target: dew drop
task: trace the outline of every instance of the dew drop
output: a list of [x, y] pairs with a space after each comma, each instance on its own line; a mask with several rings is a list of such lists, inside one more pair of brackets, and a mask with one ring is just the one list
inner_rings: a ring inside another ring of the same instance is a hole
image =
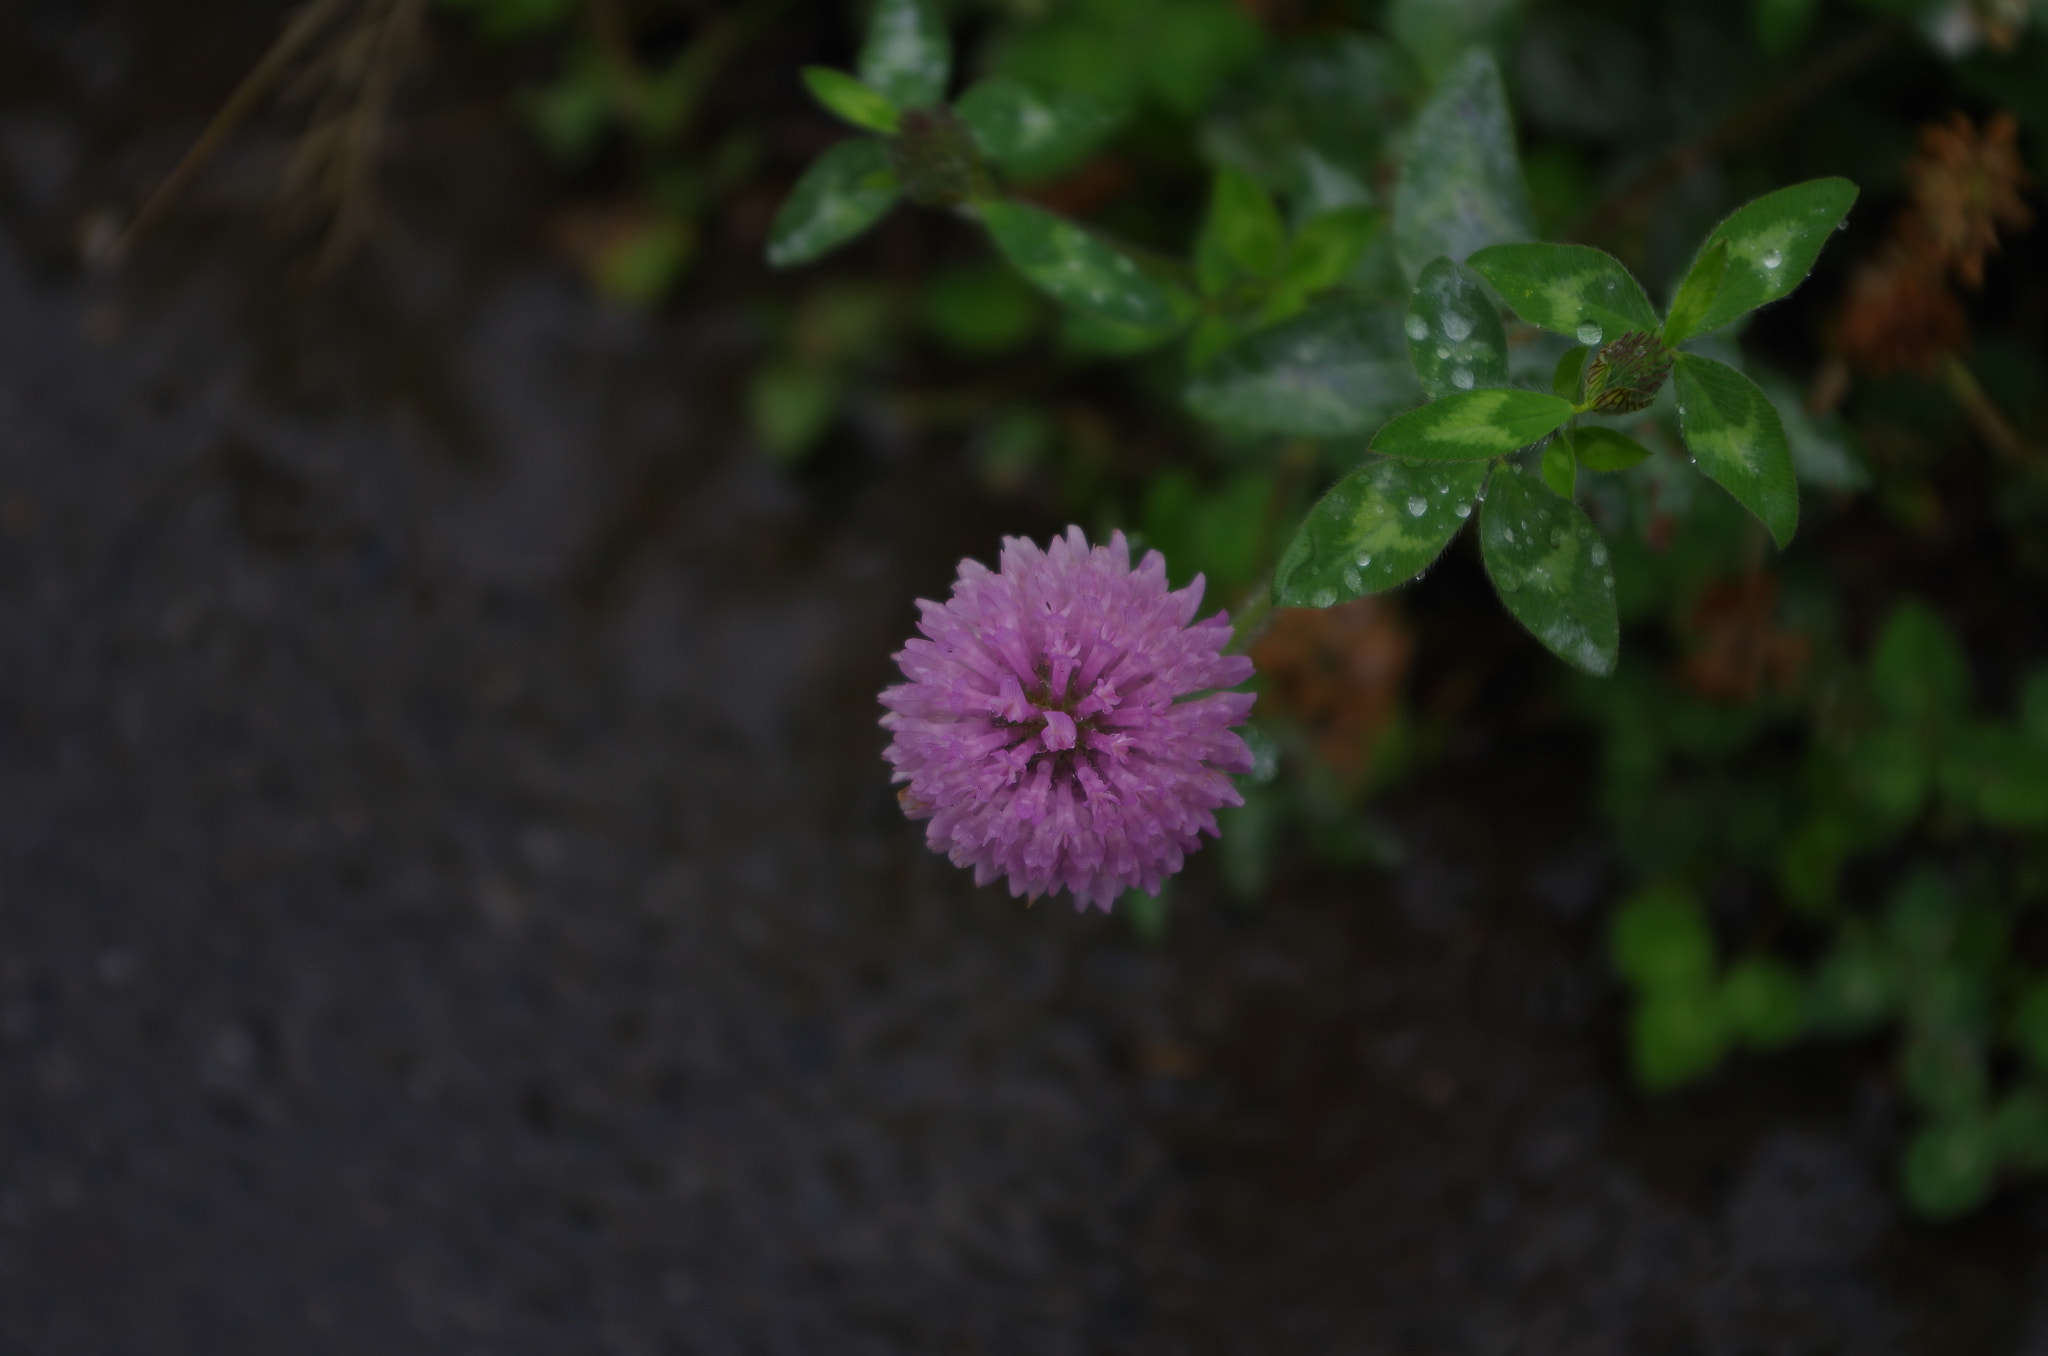
[[1372, 556], [1369, 554], [1361, 554], [1357, 559], [1357, 565], [1361, 568], [1369, 567], [1372, 562]]
[[1471, 390], [1474, 385], [1474, 376], [1469, 368], [1459, 367], [1454, 369], [1451, 375], [1451, 384], [1460, 390]]
[[1455, 511], [1458, 518], [1463, 519], [1469, 518], [1473, 507], [1468, 503], [1459, 505]]
[[1590, 346], [1599, 344], [1603, 337], [1603, 329], [1596, 321], [1588, 320], [1579, 324], [1575, 332], [1577, 339], [1582, 343]]
[[1834, 228], [1838, 232], [1846, 230], [1848, 225], [1846, 217], [1839, 221]]
[[1453, 312], [1444, 315], [1441, 322], [1445, 336], [1453, 342], [1461, 342], [1471, 335], [1473, 328], [1473, 323], [1469, 318]]
[[1420, 496], [1412, 496], [1407, 502], [1408, 513], [1413, 517], [1421, 517], [1426, 512], [1428, 505], [1426, 499]]
[[1590, 552], [1590, 559], [1595, 566], [1603, 566], [1607, 563], [1608, 553], [1604, 544], [1595, 543]]
[[1438, 346], [1435, 351], [1437, 358], [1441, 360], [1448, 359], [1451, 355], [1451, 349], [1445, 346]]
[[1516, 540], [1513, 528], [1504, 528], [1502, 534], [1504, 541], [1508, 543], [1512, 543]]
[[1411, 313], [1406, 319], [1405, 325], [1406, 331], [1410, 338], [1416, 341], [1421, 341], [1427, 339], [1429, 332], [1428, 322], [1419, 315]]
[[1325, 589], [1317, 591], [1313, 598], [1314, 605], [1320, 608], [1327, 608], [1333, 606], [1337, 600], [1334, 590]]
[[1775, 248], [1763, 254], [1761, 261], [1765, 268], [1775, 270], [1783, 264], [1783, 253]]

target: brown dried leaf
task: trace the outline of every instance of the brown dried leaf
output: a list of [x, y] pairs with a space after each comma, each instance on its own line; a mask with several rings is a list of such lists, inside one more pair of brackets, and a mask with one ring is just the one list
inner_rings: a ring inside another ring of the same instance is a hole
[[1946, 123], [1929, 124], [1921, 129], [1919, 153], [1906, 166], [1921, 234], [1934, 256], [1970, 288], [1982, 286], [1984, 256], [1999, 247], [1999, 231], [2017, 232], [2032, 224], [2033, 214], [2020, 193], [2030, 182], [2017, 146], [2017, 121], [2011, 113], [1995, 114], [1980, 131], [1967, 115], [1956, 111]]
[[1277, 609], [1251, 655], [1275, 705], [1308, 727], [1319, 755], [1342, 779], [1354, 780], [1366, 772], [1374, 743], [1395, 715], [1414, 648], [1413, 636], [1392, 601], [1376, 595], [1326, 609]]
[[1691, 649], [1678, 667], [1678, 681], [1701, 696], [1714, 701], [1745, 702], [1754, 699], [1767, 683], [1781, 693], [1793, 690], [1804, 675], [1813, 649], [1807, 635], [1778, 625], [1775, 612], [1780, 587], [1774, 578], [1759, 572], [1739, 580], [1715, 580], [1704, 589], [1686, 620], [1685, 628]]

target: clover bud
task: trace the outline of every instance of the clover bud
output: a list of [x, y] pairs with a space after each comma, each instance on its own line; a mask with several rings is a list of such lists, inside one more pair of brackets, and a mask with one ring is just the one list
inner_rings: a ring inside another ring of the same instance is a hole
[[1638, 411], [1650, 405], [1671, 371], [1674, 355], [1654, 334], [1632, 331], [1624, 334], [1600, 350], [1588, 365], [1585, 375], [1585, 401], [1588, 408], [1606, 414], [1623, 414]]
[[949, 107], [939, 106], [933, 108], [905, 110], [901, 114], [898, 134], [889, 141], [889, 159], [910, 201], [929, 206], [950, 205], [992, 192], [989, 176], [971, 132]]

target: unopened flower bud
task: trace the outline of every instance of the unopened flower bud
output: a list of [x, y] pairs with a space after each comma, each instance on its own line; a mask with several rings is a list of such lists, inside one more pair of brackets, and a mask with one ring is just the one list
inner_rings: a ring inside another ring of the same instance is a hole
[[1585, 373], [1585, 398], [1587, 407], [1604, 414], [1626, 414], [1649, 407], [1668, 376], [1675, 356], [1653, 333], [1628, 331], [1595, 354]]
[[899, 133], [889, 141], [889, 159], [909, 199], [924, 206], [944, 206], [986, 194], [991, 190], [988, 173], [971, 132], [948, 107], [905, 110], [901, 115]]

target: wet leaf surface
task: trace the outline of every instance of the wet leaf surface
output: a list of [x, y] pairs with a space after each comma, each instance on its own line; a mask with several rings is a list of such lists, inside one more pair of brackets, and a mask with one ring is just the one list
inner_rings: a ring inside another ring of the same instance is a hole
[[1492, 56], [1482, 47], [1474, 47], [1446, 73], [1415, 119], [1394, 197], [1394, 244], [1402, 268], [1413, 278], [1438, 254], [1462, 262], [1474, 251], [1488, 245], [1533, 239], [1536, 233], [1501, 76]]
[[1571, 418], [1571, 403], [1551, 394], [1511, 389], [1458, 391], [1396, 417], [1374, 435], [1373, 450], [1386, 455], [1423, 460], [1455, 460], [1505, 456], [1542, 438]]
[[1481, 517], [1481, 542], [1487, 570], [1509, 612], [1558, 657], [1589, 674], [1604, 675], [1614, 670], [1619, 638], [1612, 568], [1604, 539], [1583, 512], [1526, 473], [1505, 465], [1491, 478]]
[[856, 138], [831, 147], [806, 171], [774, 218], [769, 237], [768, 260], [773, 267], [789, 268], [811, 261], [867, 230], [891, 208], [901, 194], [883, 143], [872, 138]]
[[927, 108], [943, 100], [951, 70], [951, 35], [943, 18], [928, 0], [877, 0], [871, 11], [867, 33], [860, 53], [858, 69], [861, 80], [900, 108]]
[[1441, 257], [1427, 265], [1418, 277], [1405, 322], [1411, 357], [1424, 391], [1434, 398], [1479, 388], [1504, 387], [1508, 384], [1507, 346], [1504, 328], [1496, 307], [1479, 278], [1468, 269]]
[[1620, 262], [1601, 250], [1581, 245], [1529, 243], [1494, 245], [1471, 255], [1469, 266], [1488, 281], [1523, 321], [1567, 336], [1596, 350], [1630, 332], [1655, 332], [1658, 318], [1641, 286]]
[[1794, 290], [1805, 280], [1823, 248], [1858, 197], [1858, 188], [1846, 179], [1826, 177], [1772, 192], [1737, 209], [1709, 235], [1692, 270], [1713, 268], [1710, 256], [1717, 246], [1726, 246], [1724, 274], [1712, 300], [1689, 333], [1706, 333]]
[[1190, 378], [1184, 391], [1189, 408], [1204, 417], [1238, 428], [1326, 437], [1365, 433], [1379, 424], [1389, 412], [1414, 399], [1419, 392], [1399, 320], [1388, 308], [1349, 300], [1337, 300], [1316, 305], [1289, 320], [1256, 333], [1227, 348]]
[[1275, 601], [1286, 607], [1325, 607], [1406, 583], [1435, 560], [1472, 514], [1473, 502], [1486, 479], [1487, 463], [1480, 461], [1422, 465], [1375, 458], [1342, 479], [1314, 506], [1275, 569]]
[[1001, 253], [1030, 281], [1060, 304], [1120, 325], [1152, 330], [1173, 326], [1184, 312], [1169, 288], [1144, 272], [1137, 263], [1081, 226], [1035, 207], [1015, 202], [986, 202], [978, 206], [984, 222]]
[[1009, 77], [991, 77], [970, 87], [955, 106], [956, 115], [969, 127], [985, 157], [1027, 178], [1044, 169], [1059, 167], [1082, 155], [1116, 127], [1122, 118], [1118, 110], [1081, 94], [1065, 91], [1042, 91]]
[[1765, 523], [1780, 548], [1790, 541], [1798, 522], [1798, 489], [1789, 445], [1779, 414], [1756, 384], [1730, 366], [1690, 353], [1680, 353], [1673, 367], [1682, 438], [1703, 474], [1720, 485]]

